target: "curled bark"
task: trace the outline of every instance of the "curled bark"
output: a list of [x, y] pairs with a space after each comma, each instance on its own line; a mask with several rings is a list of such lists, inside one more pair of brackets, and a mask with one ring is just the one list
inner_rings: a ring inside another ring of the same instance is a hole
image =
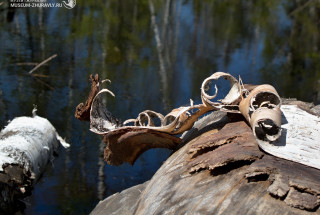
[[99, 91], [99, 77], [97, 73], [93, 78], [93, 75], [90, 75], [91, 85], [91, 90], [87, 99], [85, 103], [81, 103], [76, 107], [75, 116], [77, 119], [85, 121], [90, 121], [90, 111], [93, 100]]
[[[315, 153], [319, 154], [318, 146], [312, 147], [315, 141], [303, 144], [308, 146], [308, 154], [302, 151], [307, 148], [293, 144], [278, 151], [279, 145], [288, 145], [284, 136], [289, 132], [281, 134], [281, 100], [275, 88], [270, 85], [262, 85], [256, 86], [243, 84], [241, 78], [239, 81], [230, 74], [222, 72], [217, 72], [204, 80], [201, 86], [201, 96], [202, 104], [193, 104], [192, 99], [189, 106], [185, 106], [174, 109], [167, 115], [163, 115], [154, 111], [148, 110], [141, 112], [136, 119], [131, 119], [127, 120], [122, 124], [106, 109], [101, 100], [102, 93], [106, 92], [114, 96], [112, 92], [106, 89], [100, 89], [100, 84], [97, 74], [95, 77], [91, 76], [92, 86], [90, 94], [86, 103], [78, 106], [76, 112], [76, 117], [80, 119], [87, 119], [88, 110], [90, 109], [90, 123], [91, 131], [104, 136], [104, 139], [107, 144], [104, 158], [110, 164], [118, 165], [125, 161], [133, 164], [139, 155], [150, 148], [159, 148], [163, 147], [172, 149], [174, 144], [176, 146], [182, 141], [175, 137], [169, 136], [179, 134], [190, 129], [199, 117], [211, 111], [221, 111], [229, 113], [241, 113], [249, 123], [260, 147], [270, 154], [318, 168], [320, 168], [316, 163], [320, 163], [318, 157], [309, 159]], [[221, 78], [229, 81], [230, 89], [226, 96], [222, 99], [217, 101], [213, 100], [218, 96], [218, 89], [216, 85], [214, 86], [215, 92], [213, 96], [207, 93], [210, 87], [210, 83]], [[125, 147], [126, 149], [125, 153], [121, 153]], [[303, 158], [298, 157], [302, 155], [307, 157]], [[290, 125], [295, 123], [291, 120]], [[288, 120], [282, 119], [285, 123]], [[168, 141], [163, 140], [167, 137]]]
[[[109, 197], [99, 203], [91, 213], [92, 215], [105, 214], [230, 214], [236, 215], [259, 214], [319, 214], [320, 196], [320, 170], [269, 155], [259, 150], [256, 140], [249, 126], [242, 120], [235, 122], [226, 117], [220, 117], [222, 112], [214, 112], [198, 120], [192, 129], [197, 130], [198, 134], [168, 158], [155, 174], [150, 181]], [[218, 124], [222, 126], [215, 132], [211, 123], [217, 118], [221, 118], [214, 123], [214, 128]], [[188, 133], [194, 133], [191, 129]]]
[[[107, 144], [105, 152], [105, 159], [109, 164], [118, 165], [125, 161], [133, 164], [137, 157], [143, 152], [151, 148], [168, 148], [172, 149], [182, 141], [178, 138], [169, 135], [179, 134], [190, 129], [199, 117], [208, 112], [222, 109], [223, 111], [240, 113], [236, 104], [232, 104], [240, 97], [240, 91], [237, 80], [228, 73], [218, 72], [204, 81], [201, 90], [203, 104], [194, 105], [191, 99], [190, 106], [182, 107], [173, 110], [165, 116], [159, 113], [149, 110], [141, 112], [136, 119], [131, 119], [127, 120], [121, 125], [118, 119], [114, 117], [104, 106], [101, 100], [101, 94], [107, 92], [114, 96], [112, 92], [106, 89], [100, 89], [100, 82], [98, 76], [90, 76], [92, 83], [91, 91], [85, 104], [82, 103], [77, 106], [75, 117], [81, 120], [88, 120], [90, 117], [90, 130], [105, 137], [104, 139]], [[210, 101], [215, 98], [218, 92], [213, 96], [208, 95], [206, 91], [208, 83], [222, 77], [228, 79], [232, 86], [229, 94], [224, 99], [219, 102]], [[133, 134], [139, 133], [139, 135], [129, 135], [130, 139], [122, 137], [128, 133]], [[154, 122], [155, 117], [159, 121], [158, 125]], [[141, 137], [148, 137], [143, 139], [143, 144], [141, 144]], [[123, 153], [123, 147], [126, 147], [126, 153]], [[165, 136], [168, 141], [163, 141]], [[88, 112], [90, 113], [88, 118]], [[131, 123], [132, 125], [127, 125]]]
[[[182, 141], [178, 139], [169, 137], [172, 135], [176, 135], [190, 129], [198, 118], [208, 112], [217, 110], [234, 113], [240, 113], [239, 108], [239, 103], [241, 100], [243, 92], [250, 92], [240, 85], [238, 80], [228, 73], [218, 72], [204, 80], [201, 87], [201, 94], [202, 104], [194, 105], [191, 99], [190, 105], [177, 108], [173, 110], [168, 114], [164, 116], [162, 114], [149, 110], [141, 112], [136, 119], [130, 119], [121, 124], [118, 119], [111, 114], [102, 103], [101, 93], [106, 92], [114, 96], [112, 92], [106, 89], [100, 89], [101, 84], [99, 80], [98, 75], [90, 76], [92, 84], [91, 91], [85, 104], [82, 103], [77, 106], [75, 117], [81, 120], [86, 120], [90, 119], [90, 130], [105, 137], [104, 139], [107, 144], [105, 152], [105, 160], [110, 164], [118, 165], [125, 161], [133, 164], [140, 154], [150, 148], [157, 148], [161, 147], [172, 148], [172, 143], [176, 146]], [[207, 92], [210, 87], [210, 83], [221, 78], [228, 80], [230, 85], [230, 90], [224, 98], [218, 101], [214, 101], [219, 92], [215, 84], [215, 94], [210, 96]], [[132, 134], [139, 133], [139, 135], [130, 135], [129, 139], [123, 137], [128, 133]], [[127, 146], [125, 156], [123, 156], [122, 149]], [[148, 137], [144, 139], [143, 144], [141, 144], [141, 136]], [[165, 136], [169, 141], [164, 141]]]
[[[231, 75], [227, 73], [221, 72], [217, 72], [212, 75], [204, 80], [201, 87], [201, 96], [203, 104], [207, 106], [211, 106], [215, 107], [220, 110], [224, 110], [227, 112], [234, 112], [239, 113], [237, 102], [241, 94], [241, 90], [240, 85], [237, 79], [236, 79]], [[218, 92], [218, 88], [215, 84], [215, 94], [211, 96], [206, 93], [208, 86], [211, 82], [211, 81], [221, 79], [219, 78], [223, 78], [229, 81], [230, 85], [230, 90], [224, 99], [219, 100], [218, 102], [216, 101], [211, 101], [217, 96]]]
[[[103, 106], [100, 97], [101, 93], [106, 92], [114, 96], [112, 92], [106, 89], [100, 89], [100, 86], [97, 74], [94, 79], [91, 74], [92, 86], [91, 91], [85, 105], [82, 103], [77, 106], [75, 117], [81, 120], [87, 120], [88, 111], [90, 108], [90, 114], [91, 130], [98, 134], [106, 134], [110, 131], [120, 128], [135, 128], [135, 127], [152, 129], [153, 130], [170, 134], [179, 134], [191, 128], [196, 120], [205, 113], [215, 110], [222, 110], [222, 111], [239, 113], [237, 102], [240, 97], [240, 86], [237, 80], [229, 74], [221, 72], [217, 72], [205, 80], [201, 88], [201, 96], [203, 103], [195, 106], [192, 101], [189, 106], [184, 106], [173, 110], [165, 116], [154, 111], [148, 110], [141, 112], [136, 119], [128, 119], [121, 125], [117, 119]], [[218, 92], [215, 85], [216, 92], [215, 95], [211, 96], [206, 93], [206, 89], [208, 89], [209, 82], [220, 78], [225, 78], [229, 80], [231, 87], [230, 91], [226, 97], [218, 102], [210, 101], [216, 97]], [[159, 126], [154, 122], [154, 118], [156, 118], [160, 121]], [[128, 125], [132, 122], [132, 126]]]
[[280, 110], [281, 100], [278, 94], [274, 88], [270, 85], [261, 85], [256, 87], [251, 91], [247, 97], [240, 102], [239, 107], [240, 111], [242, 114], [250, 124], [255, 135], [258, 139], [266, 141], [275, 141], [280, 137], [281, 133], [281, 112]]
[[309, 166], [320, 169], [320, 131], [319, 133], [320, 123], [319, 116], [313, 115], [295, 105], [281, 105], [282, 119], [282, 123], [281, 127], [282, 131], [280, 138], [273, 142], [270, 142], [259, 139], [257, 141], [260, 147], [265, 151], [275, 156], [300, 163]]
[[95, 133], [100, 134], [104, 134], [117, 128], [120, 124], [119, 120], [112, 115], [105, 107], [102, 100], [102, 95], [103, 93], [107, 93], [113, 96], [115, 95], [110, 91], [106, 89], [101, 89], [96, 95], [93, 99], [90, 111], [90, 130]]

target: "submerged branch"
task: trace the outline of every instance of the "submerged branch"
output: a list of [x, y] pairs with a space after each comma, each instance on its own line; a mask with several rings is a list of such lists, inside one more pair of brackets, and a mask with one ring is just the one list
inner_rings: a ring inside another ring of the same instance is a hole
[[46, 63], [53, 59], [53, 58], [57, 57], [57, 54], [55, 54], [51, 56], [37, 65], [31, 70], [30, 69], [29, 74], [31, 74], [36, 70]]

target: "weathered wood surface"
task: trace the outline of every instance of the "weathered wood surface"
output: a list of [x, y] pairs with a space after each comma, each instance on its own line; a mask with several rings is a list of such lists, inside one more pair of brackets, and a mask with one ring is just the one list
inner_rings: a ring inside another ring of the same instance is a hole
[[132, 187], [125, 190], [120, 193], [116, 193], [102, 201], [99, 204], [91, 213], [91, 214], [95, 214], [104, 215], [102, 214], [111, 215], [122, 215], [133, 214], [137, 206], [139, 197], [144, 190], [147, 185], [149, 181], [146, 182]]
[[133, 165], [137, 158], [144, 152], [151, 148], [165, 148], [174, 149], [178, 144], [182, 142], [180, 138], [161, 132], [159, 132], [145, 128], [123, 128], [110, 132], [104, 136], [104, 141], [107, 145], [104, 151], [104, 157], [105, 161], [114, 165], [119, 165], [123, 163], [123, 162], [127, 162]]
[[44, 170], [47, 163], [53, 160], [53, 154], [57, 152], [59, 145], [62, 144], [66, 147], [68, 146], [57, 133], [55, 129], [50, 122], [46, 119], [35, 115], [34, 117], [19, 117], [12, 120], [0, 133], [0, 206], [0, 214], [10, 214], [16, 211], [21, 206], [21, 201], [16, 201], [30, 194], [34, 182], [40, 177]]
[[[294, 162], [268, 155], [260, 150], [250, 128], [243, 119], [228, 118], [223, 114], [216, 112], [197, 122], [194, 128], [182, 136], [187, 143], [172, 155], [162, 166], [145, 186], [133, 188], [114, 195], [99, 203], [93, 211], [91, 215], [112, 214], [320, 214], [320, 170]], [[126, 196], [125, 192], [130, 192], [134, 201], [123, 201]], [[218, 119], [214, 118], [218, 114]]]

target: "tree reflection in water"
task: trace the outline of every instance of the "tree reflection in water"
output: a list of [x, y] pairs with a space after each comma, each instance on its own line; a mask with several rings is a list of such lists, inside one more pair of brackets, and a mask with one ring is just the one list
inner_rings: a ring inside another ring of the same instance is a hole
[[[76, 105], [85, 98], [90, 87], [88, 79], [90, 73], [99, 73], [101, 77], [113, 80], [109, 87], [116, 95], [115, 99], [107, 97], [106, 101], [111, 112], [118, 117], [124, 119], [136, 117], [142, 110], [151, 109], [165, 114], [171, 109], [188, 103], [191, 97], [196, 103], [200, 102], [200, 85], [204, 78], [217, 71], [228, 72], [235, 76], [240, 75], [245, 82], [254, 84], [269, 83], [275, 86], [282, 97], [294, 97], [311, 102], [319, 103], [320, 97], [319, 2], [303, 0], [287, 1], [266, 0], [254, 1], [164, 0], [112, 0], [106, 1], [78, 0], [76, 6], [70, 10], [63, 8], [30, 8], [8, 9], [6, 3], [0, 6], [0, 109], [0, 122], [2, 127], [12, 118], [22, 115], [30, 115], [34, 103], [38, 106], [38, 114], [49, 119], [72, 146], [68, 151], [61, 151], [53, 166], [49, 166], [43, 177], [35, 187], [33, 195], [24, 201], [28, 202], [26, 214], [88, 214], [100, 199], [150, 179], [162, 162], [169, 156], [170, 152], [165, 150], [152, 150], [144, 154], [133, 167], [126, 165], [115, 167], [108, 166], [101, 162], [101, 140], [89, 132], [88, 124], [79, 122], [72, 117]], [[34, 67], [34, 63], [38, 63], [56, 53], [57, 57], [35, 71], [40, 81], [26, 74]]]

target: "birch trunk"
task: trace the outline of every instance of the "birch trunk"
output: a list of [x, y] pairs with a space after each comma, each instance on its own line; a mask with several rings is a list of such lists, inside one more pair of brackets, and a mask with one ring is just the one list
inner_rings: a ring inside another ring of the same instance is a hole
[[32, 186], [41, 175], [49, 161], [53, 161], [54, 156], [60, 144], [66, 147], [68, 146], [58, 134], [50, 122], [46, 119], [35, 115], [35, 112], [33, 117], [18, 117], [11, 121], [0, 133], [0, 187], [1, 191], [0, 196], [0, 214], [4, 213], [9, 214], [13, 213], [19, 206], [17, 199], [20, 199], [30, 194]]

